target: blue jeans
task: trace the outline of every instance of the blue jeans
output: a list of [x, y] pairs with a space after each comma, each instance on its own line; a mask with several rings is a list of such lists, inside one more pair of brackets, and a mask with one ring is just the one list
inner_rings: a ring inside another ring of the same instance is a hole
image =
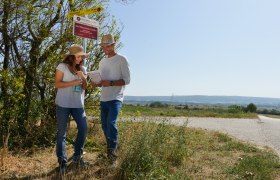
[[73, 117], [76, 122], [78, 130], [78, 132], [75, 143], [74, 148], [74, 158], [72, 159], [76, 160], [82, 156], [83, 150], [87, 133], [87, 124], [86, 115], [84, 109], [85, 108], [66, 108], [56, 105], [57, 126], [57, 133], [56, 152], [57, 156], [60, 161], [62, 161], [67, 162], [66, 149], [66, 143], [67, 125], [69, 118], [70, 114]]
[[118, 100], [113, 100], [111, 101], [101, 102], [100, 107], [101, 105], [101, 117], [102, 129], [106, 138], [107, 144], [107, 149], [115, 151], [117, 149], [118, 139], [118, 131], [116, 123], [118, 116], [119, 113], [122, 106], [122, 102]]

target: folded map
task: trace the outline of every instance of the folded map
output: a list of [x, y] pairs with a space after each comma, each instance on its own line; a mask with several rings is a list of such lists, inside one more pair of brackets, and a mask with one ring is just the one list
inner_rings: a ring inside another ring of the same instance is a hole
[[99, 84], [101, 81], [101, 76], [99, 71], [97, 69], [96, 71], [92, 71], [88, 72], [87, 73], [93, 83], [94, 82], [95, 84]]

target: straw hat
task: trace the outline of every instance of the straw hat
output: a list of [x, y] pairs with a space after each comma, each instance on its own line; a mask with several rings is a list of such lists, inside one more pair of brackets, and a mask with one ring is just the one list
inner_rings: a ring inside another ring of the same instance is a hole
[[65, 58], [70, 55], [78, 55], [87, 57], [88, 55], [89, 54], [85, 53], [83, 47], [79, 45], [75, 44], [70, 47], [69, 48], [68, 52], [64, 55], [64, 59]]
[[112, 34], [106, 34], [102, 36], [101, 43], [101, 44], [99, 45], [104, 46], [110, 45], [115, 43], [114, 38]]

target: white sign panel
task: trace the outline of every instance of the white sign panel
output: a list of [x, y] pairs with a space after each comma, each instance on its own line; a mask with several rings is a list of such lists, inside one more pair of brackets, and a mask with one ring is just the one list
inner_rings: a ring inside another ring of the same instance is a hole
[[98, 21], [97, 21], [83, 17], [75, 15], [74, 14], [73, 20], [74, 24], [73, 25], [73, 35], [76, 36], [84, 38], [93, 39], [97, 40], [99, 28], [99, 24]]

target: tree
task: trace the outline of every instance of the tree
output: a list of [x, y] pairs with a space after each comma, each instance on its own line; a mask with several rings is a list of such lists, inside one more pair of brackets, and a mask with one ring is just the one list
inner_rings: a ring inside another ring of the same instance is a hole
[[255, 104], [251, 103], [247, 105], [246, 110], [248, 112], [253, 112], [253, 113], [257, 112], [257, 106]]
[[[84, 0], [77, 1], [69, 0], [52, 0], [48, 1], [40, 0], [27, 1], [19, 0], [2, 0], [0, 4], [0, 56], [3, 60], [1, 63], [0, 81], [1, 85], [0, 108], [0, 133], [1, 139], [11, 133], [13, 138], [12, 142], [19, 145], [31, 146], [36, 140], [26, 137], [34, 137], [35, 133], [37, 139], [42, 138], [45, 143], [50, 143], [54, 135], [54, 128], [55, 110], [54, 97], [55, 99], [55, 90], [53, 83], [55, 68], [60, 61], [62, 57], [66, 52], [66, 48], [72, 44], [77, 43], [81, 44], [81, 38], [72, 37], [72, 19], [67, 18], [67, 12], [99, 6], [108, 1], [104, 0], [100, 2]], [[101, 26], [101, 32], [112, 33], [116, 35], [118, 41], [121, 31], [114, 19], [110, 20], [110, 16], [106, 9], [98, 14], [94, 14], [87, 16], [100, 22]], [[104, 57], [104, 53], [91, 41], [87, 41], [87, 52], [89, 52], [92, 60], [85, 63], [89, 71], [97, 68], [99, 61]], [[97, 95], [99, 91], [94, 91], [90, 88], [87, 92], [88, 97]], [[121, 48], [121, 43], [118, 43], [117, 48]], [[40, 126], [36, 125], [40, 122]]]
[[157, 101], [150, 103], [150, 105], [148, 106], [153, 107], [167, 107], [168, 105], [167, 104], [163, 104], [163, 103], [159, 101]]

